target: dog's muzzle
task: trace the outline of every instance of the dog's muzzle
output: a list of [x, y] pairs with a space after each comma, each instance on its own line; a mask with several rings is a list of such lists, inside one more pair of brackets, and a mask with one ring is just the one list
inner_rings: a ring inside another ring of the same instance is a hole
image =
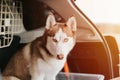
[[57, 59], [62, 60], [64, 57], [64, 55], [62, 54], [58, 54], [57, 57]]

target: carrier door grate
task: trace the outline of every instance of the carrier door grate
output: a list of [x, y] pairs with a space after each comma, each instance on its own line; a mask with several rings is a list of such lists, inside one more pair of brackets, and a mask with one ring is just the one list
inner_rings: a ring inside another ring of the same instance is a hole
[[23, 31], [24, 27], [23, 29], [22, 16], [22, 2], [16, 0], [12, 1], [14, 0], [1, 0], [0, 3], [0, 48], [9, 46], [11, 43], [13, 39], [13, 34], [19, 33]]

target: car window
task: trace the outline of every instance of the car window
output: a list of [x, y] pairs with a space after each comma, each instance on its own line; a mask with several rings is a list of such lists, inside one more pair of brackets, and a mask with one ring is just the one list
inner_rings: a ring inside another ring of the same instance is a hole
[[118, 9], [120, 6], [119, 4], [120, 2], [119, 0], [89, 0], [91, 1], [87, 0], [76, 0], [75, 3], [87, 16], [91, 21], [92, 19], [92, 21], [97, 27], [100, 31], [103, 36], [109, 35], [114, 36], [117, 42], [119, 47], [119, 52], [120, 50], [120, 11]]

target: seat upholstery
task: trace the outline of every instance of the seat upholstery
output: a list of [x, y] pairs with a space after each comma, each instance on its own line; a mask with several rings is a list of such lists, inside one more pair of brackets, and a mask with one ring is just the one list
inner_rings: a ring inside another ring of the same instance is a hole
[[[109, 59], [109, 55], [111, 55], [112, 57], [112, 60], [113, 64], [112, 64], [114, 67], [113, 66], [114, 70], [113, 68], [114, 73], [114, 77], [118, 76], [118, 67], [116, 67], [116, 63], [117, 64], [119, 63], [117, 55], [118, 55], [118, 51], [115, 52], [117, 53], [112, 53], [115, 51], [111, 51], [111, 54], [108, 54], [108, 53], [105, 48], [102, 42], [77, 42], [74, 48], [71, 52], [69, 56], [68, 57], [68, 64], [71, 72], [84, 73], [88, 73], [103, 74], [105, 76], [105, 80], [109, 80], [111, 77], [111, 70], [110, 65], [111, 61]], [[108, 39], [106, 40], [111, 42], [111, 39], [106, 38]], [[113, 45], [109, 43], [108, 44], [112, 45], [110, 46], [108, 47], [111, 47]], [[112, 54], [116, 55], [117, 56], [113, 56], [114, 55]]]

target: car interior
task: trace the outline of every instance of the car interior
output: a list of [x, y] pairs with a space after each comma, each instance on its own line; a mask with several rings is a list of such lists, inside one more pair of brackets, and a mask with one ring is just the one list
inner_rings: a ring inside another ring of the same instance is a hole
[[[44, 28], [47, 16], [51, 13], [55, 16], [57, 22], [64, 22], [68, 19], [67, 18], [73, 15], [76, 17], [77, 21], [77, 35], [76, 44], [75, 46], [68, 56], [67, 60], [69, 71], [73, 76], [72, 72], [76, 74], [73, 75], [77, 75], [77, 73], [80, 73], [80, 75], [85, 74], [89, 76], [89, 74], [98, 74], [97, 78], [99, 74], [102, 75], [102, 79], [94, 79], [89, 77], [89, 79], [85, 76], [86, 79], [82, 79], [83, 77], [80, 79], [82, 80], [103, 80], [103, 76], [104, 76], [104, 80], [108, 80], [117, 77], [119, 77], [120, 73], [119, 68], [119, 51], [117, 43], [115, 37], [114, 37], [110, 35], [103, 36], [94, 23], [92, 23], [90, 19], [74, 4], [74, 0], [1, 0], [0, 3], [0, 66], [1, 72], [3, 72], [5, 67], [9, 61], [11, 57], [15, 54], [15, 52], [23, 47], [28, 43], [32, 41], [37, 37], [42, 36], [43, 32], [44, 32]], [[57, 80], [66, 80], [68, 79], [64, 79], [61, 78]], [[65, 70], [61, 70], [62, 73]], [[80, 80], [76, 78], [75, 78], [75, 80]]]

